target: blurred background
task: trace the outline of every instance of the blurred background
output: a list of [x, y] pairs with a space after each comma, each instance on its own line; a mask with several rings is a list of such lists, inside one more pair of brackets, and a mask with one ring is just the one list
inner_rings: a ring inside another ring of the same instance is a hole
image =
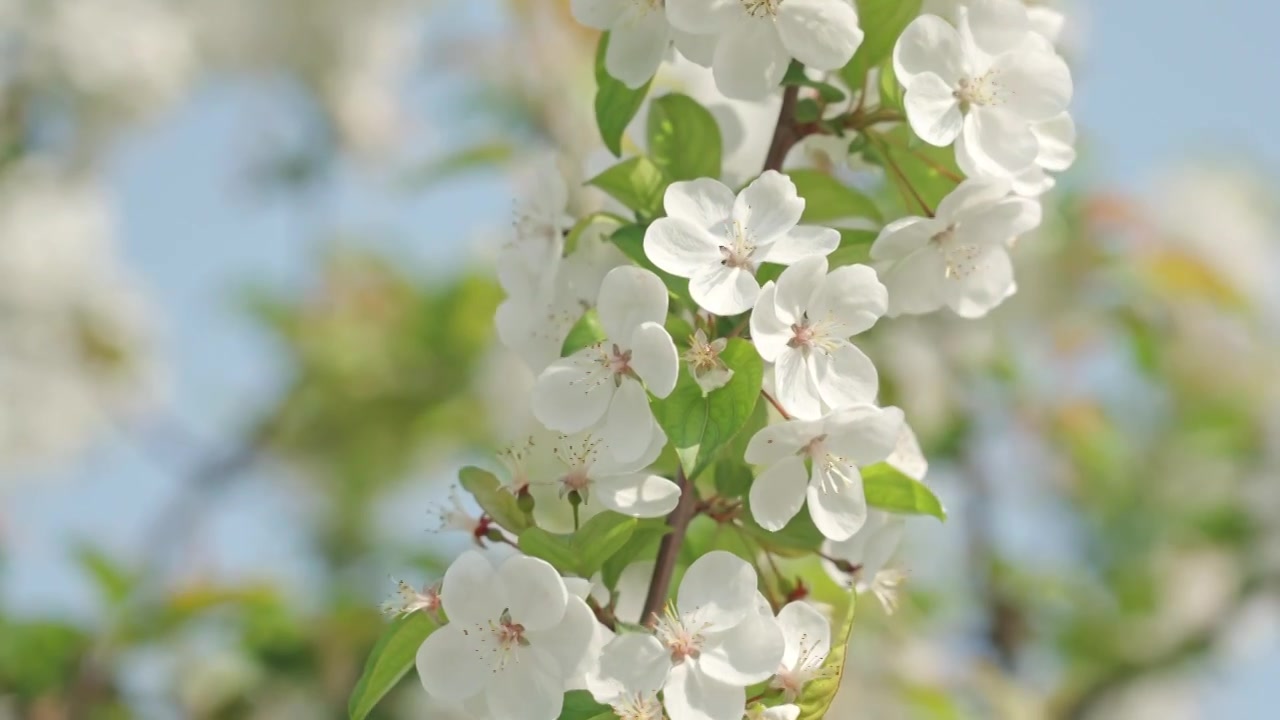
[[[491, 452], [516, 410], [505, 396], [514, 366], [493, 342], [492, 313], [501, 296], [492, 273], [529, 165], [553, 151], [585, 173], [606, 163], [591, 116], [593, 36], [570, 21], [564, 2], [539, 0], [0, 0], [0, 718], [337, 718], [383, 621], [376, 606], [393, 590], [392, 575], [421, 584], [470, 541], [447, 527], [448, 492], [460, 464]], [[901, 563], [911, 571], [907, 597], [893, 617], [864, 603], [834, 718], [1176, 720], [1272, 717], [1280, 668], [1280, 303], [1274, 115], [1278, 9], [1259, 3], [1074, 0], [1062, 44], [1075, 66], [1081, 159], [1048, 196], [1046, 227], [1017, 245], [1020, 293], [981, 322], [944, 316], [886, 321], [864, 338], [884, 377], [884, 400], [904, 406], [932, 464], [927, 479], [952, 512], [950, 522], [911, 521]], [[683, 90], [716, 109], [746, 174], [758, 166], [777, 110], [724, 103], [696, 71], [667, 67], [656, 87]], [[381, 718], [431, 717], [412, 679], [378, 711]]]

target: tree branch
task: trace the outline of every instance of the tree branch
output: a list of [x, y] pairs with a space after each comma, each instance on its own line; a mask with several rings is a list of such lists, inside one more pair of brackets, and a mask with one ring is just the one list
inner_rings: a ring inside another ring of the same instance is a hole
[[690, 522], [697, 514], [697, 492], [686, 476], [683, 469], [678, 470], [676, 481], [681, 490], [681, 496], [677, 506], [668, 517], [667, 523], [672, 530], [662, 538], [656, 558], [654, 571], [640, 620], [646, 627], [653, 627], [666, 602], [678, 555]]
[[784, 88], [784, 93], [777, 123], [772, 141], [767, 154], [763, 170], [771, 170], [780, 171], [788, 153], [801, 136], [797, 130], [795, 113], [798, 97], [799, 87], [795, 85], [789, 85]]

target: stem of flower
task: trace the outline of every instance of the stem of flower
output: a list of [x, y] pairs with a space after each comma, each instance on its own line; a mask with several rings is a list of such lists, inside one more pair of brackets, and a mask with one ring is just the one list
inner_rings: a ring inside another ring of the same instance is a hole
[[676, 482], [681, 490], [681, 496], [677, 506], [666, 519], [671, 531], [662, 538], [656, 558], [654, 570], [641, 616], [641, 622], [647, 627], [653, 628], [666, 602], [678, 555], [690, 522], [695, 517], [698, 504], [697, 492], [681, 468], [677, 473]]
[[798, 97], [799, 87], [795, 85], [789, 85], [784, 88], [784, 93], [776, 127], [770, 147], [767, 154], [763, 170], [771, 170], [780, 171], [790, 149], [800, 138], [796, 128], [796, 120], [795, 113]]
[[770, 395], [767, 391], [762, 390], [761, 393], [764, 398], [769, 401], [784, 419], [791, 419], [791, 417], [775, 398]]
[[928, 217], [934, 217], [934, 212], [915, 188], [892, 156], [887, 143], [876, 140], [885, 162], [897, 179], [900, 187], [916, 202]]

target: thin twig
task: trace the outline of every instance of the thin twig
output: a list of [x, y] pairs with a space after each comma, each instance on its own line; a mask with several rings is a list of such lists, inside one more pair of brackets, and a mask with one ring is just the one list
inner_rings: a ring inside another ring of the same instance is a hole
[[790, 415], [776, 399], [770, 395], [767, 391], [761, 390], [762, 396], [771, 403], [784, 419], [791, 419]]
[[791, 148], [799, 138], [796, 129], [795, 111], [798, 98], [799, 86], [789, 85], [785, 87], [775, 132], [764, 163], [764, 171], [772, 170], [780, 171], [787, 155]]
[[676, 481], [681, 491], [681, 496], [677, 506], [668, 517], [667, 522], [671, 529], [661, 540], [655, 563], [654, 571], [641, 615], [641, 621], [648, 627], [654, 627], [667, 598], [678, 555], [690, 522], [696, 515], [698, 500], [696, 490], [681, 468], [677, 473]]
[[897, 178], [901, 188], [905, 188], [907, 192], [915, 201], [928, 217], [934, 217], [935, 213], [919, 193], [893, 158], [886, 143], [880, 142], [879, 145], [882, 151], [885, 161]]

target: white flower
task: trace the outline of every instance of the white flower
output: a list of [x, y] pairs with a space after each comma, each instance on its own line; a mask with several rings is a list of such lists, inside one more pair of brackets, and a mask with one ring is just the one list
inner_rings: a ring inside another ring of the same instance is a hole
[[752, 437], [745, 452], [746, 462], [767, 467], [752, 484], [749, 500], [753, 517], [765, 530], [778, 531], [795, 516], [807, 498], [810, 515], [823, 536], [837, 540], [847, 539], [863, 526], [868, 513], [859, 468], [885, 460], [893, 450], [903, 427], [903, 413], [897, 408], [878, 408], [868, 404], [838, 410], [818, 420], [793, 420], [765, 427]]
[[445, 703], [460, 705], [480, 694], [493, 717], [518, 717], [530, 720], [553, 720], [560, 714], [567, 679], [579, 672], [594, 632], [595, 618], [583, 600], [569, 594], [562, 579], [546, 561], [520, 555], [509, 557], [496, 568], [481, 552], [469, 551], [460, 556], [446, 572], [440, 597], [449, 623], [429, 636], [417, 653], [417, 671], [427, 693]]
[[901, 218], [885, 227], [871, 248], [871, 256], [889, 293], [888, 315], [929, 313], [945, 306], [965, 318], [980, 318], [1017, 291], [1007, 247], [1017, 236], [1039, 226], [1042, 208], [1035, 200], [1009, 196], [1010, 183], [998, 180], [968, 179], [941, 201], [934, 218], [914, 217]]
[[[654, 634], [621, 634], [606, 647], [600, 659], [600, 676], [620, 694], [662, 689], [665, 707], [671, 720], [738, 720], [745, 710], [745, 687], [771, 677], [783, 657], [784, 641], [780, 629], [757, 590], [757, 575], [749, 563], [725, 551], [713, 551], [699, 558], [689, 568], [680, 585], [675, 603], [658, 619]], [[603, 703], [613, 698], [597, 697]]]
[[607, 340], [552, 363], [536, 380], [533, 390], [533, 411], [538, 420], [549, 428], [571, 435], [601, 423], [597, 433], [619, 462], [629, 462], [641, 456], [648, 447], [656, 424], [649, 406], [645, 387], [657, 397], [665, 397], [674, 389], [679, 365], [676, 347], [662, 324], [667, 318], [668, 292], [660, 279], [651, 272], [628, 265], [611, 270], [602, 283], [596, 310]]
[[789, 177], [774, 171], [766, 171], [735, 197], [728, 187], [710, 178], [672, 183], [664, 194], [664, 206], [668, 216], [654, 221], [645, 233], [644, 252], [657, 267], [680, 277], [690, 278], [690, 295], [701, 307], [714, 314], [726, 316], [742, 313], [754, 307], [761, 288], [754, 276], [761, 262], [789, 265], [811, 256], [825, 256], [839, 245], [839, 234], [836, 230], [798, 224], [805, 205]]
[[803, 602], [792, 602], [782, 608], [776, 619], [784, 635], [785, 649], [781, 663], [771, 684], [773, 688], [783, 691], [785, 699], [790, 703], [799, 698], [806, 684], [812, 680], [828, 676], [829, 672], [822, 667], [831, 648], [829, 623], [822, 613], [812, 606]]
[[782, 273], [776, 283], [766, 283], [750, 321], [752, 340], [764, 361], [774, 363], [774, 385], [779, 403], [794, 417], [814, 419], [823, 414], [823, 406], [837, 408], [874, 401], [878, 388], [878, 374], [870, 359], [847, 339], [871, 327], [887, 308], [887, 292], [870, 267], [859, 265], [840, 267], [828, 274], [826, 258], [813, 256], [791, 266]]
[[607, 444], [591, 432], [563, 437], [550, 449], [558, 462], [546, 480], [534, 479], [529, 486], [535, 499], [534, 516], [540, 526], [549, 529], [571, 531], [573, 527], [563, 527], [569, 516], [567, 497], [571, 492], [577, 492], [582, 501], [579, 519], [584, 520], [606, 509], [633, 517], [661, 517], [673, 511], [680, 497], [680, 488], [670, 480], [644, 471], [660, 454], [667, 441], [665, 434], [655, 425], [644, 453], [630, 462], [618, 462]]
[[985, 176], [1013, 177], [1033, 164], [1040, 148], [1032, 124], [1051, 119], [1066, 110], [1073, 88], [1069, 68], [1047, 40], [1032, 31], [1024, 5], [1014, 0], [975, 0], [959, 9], [958, 29], [937, 16], [925, 15], [914, 20], [901, 34], [894, 51], [895, 72], [905, 91], [905, 106], [912, 129], [925, 141], [941, 147], [957, 141], [956, 155]]
[[748, 708], [744, 716], [748, 720], [798, 720], [800, 712], [799, 706], [792, 704], [786, 704], [769, 707], [756, 703]]
[[404, 617], [420, 611], [434, 618], [441, 606], [440, 584], [425, 586], [421, 591], [417, 590], [404, 580], [397, 580], [396, 599], [389, 600], [381, 606], [384, 613], [396, 617]]
[[668, 21], [664, 0], [571, 0], [571, 11], [575, 20], [589, 27], [611, 32], [605, 58], [605, 66], [610, 75], [632, 88], [639, 88], [653, 77], [673, 43], [689, 58], [702, 64], [709, 61], [709, 50], [715, 39], [696, 37], [671, 27]]
[[885, 567], [901, 543], [906, 528], [903, 517], [878, 510], [870, 510], [865, 525], [856, 533], [843, 541], [826, 541], [823, 546], [823, 564], [829, 576], [838, 583], [845, 584], [852, 579], [854, 588], [859, 593], [872, 591], [888, 613], [892, 613], [897, 605], [897, 588], [906, 577], [900, 569]]
[[478, 544], [485, 537], [491, 525], [483, 515], [475, 515], [463, 505], [457, 487], [453, 486], [449, 489], [448, 502], [433, 506], [432, 511], [437, 520], [437, 531], [455, 531], [469, 534]]
[[688, 364], [690, 373], [705, 394], [724, 386], [733, 376], [733, 370], [729, 368], [719, 356], [727, 346], [727, 338], [720, 338], [708, 343], [704, 330], [698, 329], [690, 339], [690, 349], [682, 357]]
[[818, 70], [828, 71], [839, 69], [849, 62], [865, 35], [858, 25], [857, 12], [848, 0], [667, 0], [667, 11], [672, 25], [691, 33], [716, 35], [717, 39], [712, 66], [718, 87], [726, 96], [747, 99], [761, 98], [779, 85], [792, 58]]

